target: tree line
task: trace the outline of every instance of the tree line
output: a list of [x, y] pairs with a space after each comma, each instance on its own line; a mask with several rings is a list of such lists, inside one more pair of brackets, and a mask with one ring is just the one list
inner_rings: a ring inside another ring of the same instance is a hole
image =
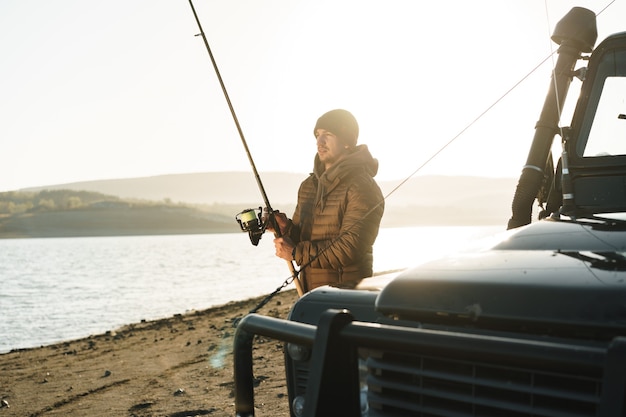
[[158, 204], [172, 205], [171, 201], [167, 198], [164, 203], [156, 203], [132, 201], [132, 202], [123, 200], [118, 197], [95, 192], [68, 190], [44, 190], [36, 192], [31, 192], [13, 191], [0, 193], [0, 215], [9, 215], [32, 212], [60, 210], [73, 210], [91, 207], [134, 206], [145, 206]]

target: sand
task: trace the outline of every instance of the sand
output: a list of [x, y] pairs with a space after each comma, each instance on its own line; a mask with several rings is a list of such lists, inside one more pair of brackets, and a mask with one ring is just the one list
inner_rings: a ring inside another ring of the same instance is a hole
[[[129, 416], [141, 417], [154, 416], [182, 417], [187, 416], [235, 416], [232, 349], [235, 329], [232, 321], [244, 316], [265, 297], [245, 301], [229, 303], [223, 306], [164, 319], [133, 324], [102, 334], [33, 349], [16, 350], [0, 355], [0, 417], [17, 416], [88, 416], [92, 417]], [[289, 411], [286, 385], [285, 381], [282, 342], [257, 336], [254, 342], [254, 363], [256, 416], [289, 416]], [[297, 297], [295, 290], [281, 292], [259, 310], [260, 314], [285, 318]]]

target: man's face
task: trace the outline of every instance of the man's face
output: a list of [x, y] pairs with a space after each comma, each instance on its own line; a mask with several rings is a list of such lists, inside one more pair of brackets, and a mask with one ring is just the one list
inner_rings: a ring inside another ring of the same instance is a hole
[[320, 161], [324, 164], [326, 169], [327, 169], [338, 160], [346, 153], [346, 148], [344, 143], [334, 134], [324, 129], [317, 129], [315, 133], [317, 142], [317, 150]]

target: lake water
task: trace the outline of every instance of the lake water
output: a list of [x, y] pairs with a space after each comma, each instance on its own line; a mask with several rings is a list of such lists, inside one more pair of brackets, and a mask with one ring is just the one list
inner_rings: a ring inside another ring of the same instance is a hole
[[[245, 233], [228, 234], [26, 239], [0, 239], [0, 354], [13, 349], [35, 347], [106, 332], [127, 324], [156, 319], [268, 294], [280, 286], [291, 275], [286, 262], [275, 257], [271, 235], [265, 235], [257, 246], [253, 246]], [[483, 238], [504, 231], [504, 226], [486, 227], [418, 227], [381, 229], [375, 248], [375, 272], [410, 266], [476, 244]]]

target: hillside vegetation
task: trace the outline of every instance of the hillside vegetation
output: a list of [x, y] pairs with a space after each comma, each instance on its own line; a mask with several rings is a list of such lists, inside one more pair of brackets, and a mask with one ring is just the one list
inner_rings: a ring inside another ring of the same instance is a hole
[[51, 237], [143, 235], [172, 234], [225, 233], [241, 231], [234, 217], [209, 211], [205, 208], [167, 201], [157, 202], [141, 200], [123, 200], [118, 197], [94, 192], [66, 190], [44, 190], [36, 192], [10, 192], [0, 193], [0, 238]]

